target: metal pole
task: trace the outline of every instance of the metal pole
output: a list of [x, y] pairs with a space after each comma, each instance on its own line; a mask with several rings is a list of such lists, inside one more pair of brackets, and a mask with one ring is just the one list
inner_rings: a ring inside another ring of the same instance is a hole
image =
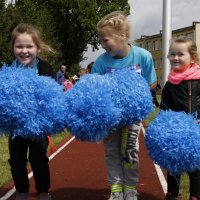
[[170, 66], [169, 62], [167, 58], [170, 42], [172, 34], [171, 27], [171, 0], [163, 0], [163, 13], [162, 36], [162, 87], [166, 83], [168, 74], [169, 74], [170, 70]]

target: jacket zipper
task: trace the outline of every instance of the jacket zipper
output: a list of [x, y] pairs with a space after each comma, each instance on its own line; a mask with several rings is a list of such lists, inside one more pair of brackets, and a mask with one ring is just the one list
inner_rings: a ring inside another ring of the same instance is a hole
[[189, 81], [189, 113], [191, 114], [192, 113], [191, 102], [191, 97], [192, 93], [191, 88], [191, 81]]

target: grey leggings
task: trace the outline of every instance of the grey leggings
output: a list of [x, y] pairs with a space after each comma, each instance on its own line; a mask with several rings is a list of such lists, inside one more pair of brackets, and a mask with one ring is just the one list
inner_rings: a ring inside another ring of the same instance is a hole
[[[115, 133], [111, 134], [106, 138], [104, 139], [105, 155], [105, 161], [108, 173], [108, 181], [109, 185], [115, 184], [130, 185], [130, 186], [135, 185], [138, 183], [139, 170], [138, 169], [139, 162], [138, 155], [139, 144], [138, 141], [138, 137], [134, 138], [136, 139], [134, 147], [135, 149], [135, 161], [132, 163], [128, 163], [124, 161], [121, 151], [121, 140], [123, 132], [121, 128], [115, 132]], [[141, 123], [136, 123], [130, 126], [132, 127], [127, 127], [127, 128], [131, 128], [131, 130], [135, 130], [139, 136], [140, 129], [141, 127]]]

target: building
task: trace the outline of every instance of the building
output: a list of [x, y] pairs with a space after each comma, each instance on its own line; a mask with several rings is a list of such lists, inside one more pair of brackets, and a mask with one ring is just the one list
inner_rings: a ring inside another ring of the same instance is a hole
[[[134, 41], [137, 45], [146, 49], [151, 52], [153, 58], [156, 71], [158, 79], [158, 82], [161, 83], [162, 77], [162, 31], [160, 31], [160, 33], [155, 35], [147, 36], [146, 35]], [[200, 22], [194, 22], [193, 21], [192, 26], [182, 28], [175, 30], [172, 31], [172, 38], [183, 37], [187, 37], [191, 38], [195, 41], [197, 45], [197, 49], [200, 56]]]

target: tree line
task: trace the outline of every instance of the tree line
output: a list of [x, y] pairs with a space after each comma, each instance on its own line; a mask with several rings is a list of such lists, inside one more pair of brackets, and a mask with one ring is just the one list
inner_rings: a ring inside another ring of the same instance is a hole
[[103, 16], [114, 10], [122, 10], [128, 15], [130, 11], [130, 7], [127, 0], [18, 0], [12, 1], [4, 0], [0, 0], [0, 62], [10, 63], [13, 59], [13, 55], [10, 43], [11, 37], [11, 33], [14, 27], [20, 23], [28, 23], [37, 27], [43, 34], [42, 36], [44, 40], [54, 48], [57, 52], [54, 56], [50, 55], [43, 55], [44, 59], [46, 59], [54, 66], [55, 72], [61, 64], [65, 64], [67, 67], [67, 71], [69, 71], [73, 74], [80, 68], [79, 63], [84, 60], [84, 53], [87, 49], [88, 45], [92, 46], [93, 50], [98, 49], [98, 39], [96, 31], [96, 24]]

